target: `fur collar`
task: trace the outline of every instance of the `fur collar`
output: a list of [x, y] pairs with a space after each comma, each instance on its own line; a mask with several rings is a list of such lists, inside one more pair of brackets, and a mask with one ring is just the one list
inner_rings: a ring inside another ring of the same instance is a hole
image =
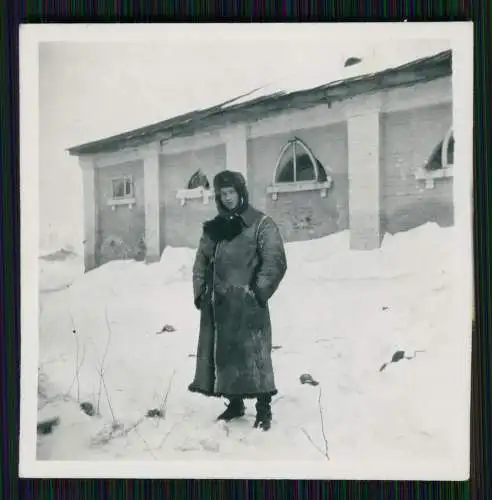
[[204, 223], [204, 231], [213, 241], [217, 242], [225, 240], [227, 241], [231, 241], [241, 233], [244, 227], [242, 219], [238, 216], [230, 218], [225, 218], [221, 216], [218, 216]]
[[242, 213], [228, 218], [221, 215], [217, 216], [213, 219], [205, 222], [203, 226], [204, 231], [212, 240], [216, 242], [225, 240], [230, 241], [239, 235], [243, 231], [245, 227], [250, 227], [263, 216], [263, 213], [250, 206]]

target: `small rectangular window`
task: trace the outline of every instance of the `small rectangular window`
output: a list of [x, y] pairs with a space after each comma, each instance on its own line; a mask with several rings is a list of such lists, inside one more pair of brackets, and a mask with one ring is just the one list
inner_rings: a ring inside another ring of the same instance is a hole
[[112, 179], [112, 198], [115, 200], [129, 199], [134, 197], [133, 180], [131, 177], [121, 177], [123, 178]]

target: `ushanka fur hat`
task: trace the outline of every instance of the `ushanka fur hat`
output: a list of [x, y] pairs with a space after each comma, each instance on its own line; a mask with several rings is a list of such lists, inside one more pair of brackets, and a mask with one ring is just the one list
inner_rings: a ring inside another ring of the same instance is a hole
[[[215, 199], [218, 212], [217, 217], [204, 223], [204, 231], [213, 241], [231, 240], [240, 234], [246, 225], [252, 224], [251, 218], [256, 217], [256, 211], [249, 207], [249, 198], [245, 179], [241, 173], [227, 170], [224, 170], [214, 177], [213, 183], [215, 194]], [[222, 203], [220, 189], [230, 187], [235, 189], [239, 196], [239, 202], [237, 207], [232, 211], [227, 209]]]
[[246, 210], [249, 205], [249, 197], [244, 176], [240, 172], [225, 170], [215, 175], [213, 182], [217, 207], [220, 215], [226, 216], [230, 213], [223, 205], [220, 199], [220, 189], [228, 187], [233, 187], [239, 195], [239, 204], [237, 208], [234, 212], [236, 213], [240, 213]]

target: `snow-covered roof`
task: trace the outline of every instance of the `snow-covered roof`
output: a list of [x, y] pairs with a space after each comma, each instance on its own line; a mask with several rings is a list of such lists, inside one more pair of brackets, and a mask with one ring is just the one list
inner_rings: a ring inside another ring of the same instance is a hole
[[[169, 139], [177, 135], [185, 135], [208, 126], [216, 126], [229, 121], [245, 121], [256, 119], [289, 106], [294, 108], [306, 105], [306, 98], [309, 102], [334, 101], [383, 88], [412, 84], [421, 81], [426, 81], [451, 74], [451, 50], [446, 48], [445, 43], [428, 47], [424, 44], [404, 47], [388, 44], [361, 55], [352, 53], [351, 56], [361, 60], [356, 65], [343, 66], [349, 54], [337, 65], [329, 64], [325, 65], [319, 60], [314, 66], [311, 61], [306, 61], [306, 67], [284, 77], [242, 94], [214, 106], [196, 110], [144, 127], [103, 139], [73, 147], [68, 150], [71, 155], [90, 154], [105, 151], [112, 151], [152, 141], [157, 138]], [[407, 73], [404, 79], [398, 76], [402, 73]], [[309, 95], [317, 92], [318, 96], [313, 98]]]
[[[390, 69], [402, 67], [406, 64], [430, 57], [449, 50], [448, 41], [435, 40], [437, 41], [420, 41], [410, 45], [401, 43], [381, 45], [373, 47], [371, 51], [351, 52], [346, 57], [342, 55], [338, 65], [330, 64], [326, 65], [319, 61], [315, 64], [310, 60], [306, 61], [306, 67], [298, 70], [264, 86], [223, 106], [223, 110], [234, 106], [253, 101], [259, 98], [281, 94], [285, 95], [339, 83], [354, 78], [372, 75]], [[344, 62], [351, 57], [361, 59], [361, 63], [345, 67]]]

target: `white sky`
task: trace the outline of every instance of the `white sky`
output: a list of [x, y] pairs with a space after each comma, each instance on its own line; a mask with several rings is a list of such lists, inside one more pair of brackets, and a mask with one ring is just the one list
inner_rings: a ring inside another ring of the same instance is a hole
[[[70, 243], [78, 247], [82, 238], [82, 215], [81, 178], [76, 158], [68, 156], [66, 148], [162, 120], [177, 114], [217, 103], [289, 74], [315, 72], [327, 68], [326, 75], [340, 76], [346, 56], [370, 54], [372, 44], [350, 38], [335, 44], [328, 24], [325, 38], [319, 30], [314, 37], [297, 38], [292, 28], [286, 36], [270, 38], [247, 36], [217, 39], [212, 37], [171, 38], [166, 41], [150, 42], [45, 42], [39, 45], [39, 147], [40, 221], [41, 243], [42, 247]], [[419, 43], [415, 40], [405, 46], [419, 58], [423, 49], [433, 51], [427, 41]], [[393, 44], [384, 43], [377, 48], [380, 59], [399, 52]], [[435, 51], [446, 49], [448, 42], [434, 40]]]

